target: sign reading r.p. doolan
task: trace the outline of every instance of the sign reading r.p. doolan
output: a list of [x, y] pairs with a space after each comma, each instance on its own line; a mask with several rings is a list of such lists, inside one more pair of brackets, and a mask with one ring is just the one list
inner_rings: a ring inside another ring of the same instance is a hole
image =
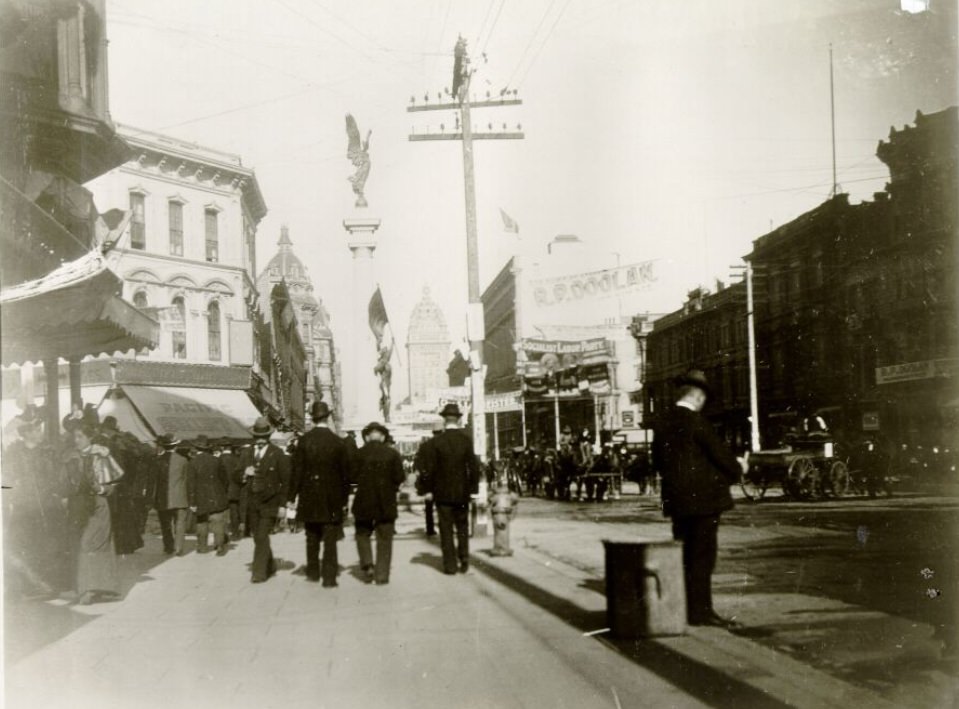
[[610, 269], [571, 275], [532, 280], [530, 284], [535, 304], [540, 307], [548, 307], [612, 296], [622, 295], [649, 288], [656, 279], [653, 267], [653, 260]]

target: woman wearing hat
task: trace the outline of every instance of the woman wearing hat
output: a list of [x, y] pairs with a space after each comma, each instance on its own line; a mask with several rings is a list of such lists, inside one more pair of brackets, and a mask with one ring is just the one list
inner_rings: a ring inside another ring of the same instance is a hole
[[[402, 458], [398, 452], [386, 444], [390, 432], [385, 426], [377, 422], [372, 422], [362, 430], [365, 445], [357, 453], [356, 465], [353, 470], [353, 481], [357, 486], [352, 511], [355, 519], [356, 541], [361, 567], [365, 581], [383, 585], [389, 582], [394, 526], [397, 515], [397, 493], [405, 477]], [[371, 545], [371, 536], [376, 533], [376, 556], [374, 561]]]

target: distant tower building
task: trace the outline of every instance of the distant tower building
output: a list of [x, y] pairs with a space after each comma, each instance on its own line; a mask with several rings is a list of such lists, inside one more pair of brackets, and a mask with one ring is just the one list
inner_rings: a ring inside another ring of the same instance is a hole
[[279, 249], [260, 274], [256, 284], [262, 298], [269, 294], [277, 283], [285, 280], [296, 315], [301, 337], [305, 345], [308, 363], [306, 397], [308, 401], [323, 400], [334, 410], [336, 418], [340, 421], [340, 383], [329, 314], [322, 302], [315, 297], [313, 285], [306, 268], [293, 252], [288, 226], [283, 225], [278, 243]]
[[431, 297], [427, 286], [423, 291], [423, 296], [414, 308], [410, 320], [407, 339], [410, 403], [415, 404], [429, 403], [427, 397], [430, 390], [445, 388], [447, 384], [446, 370], [451, 342], [445, 318], [437, 303]]

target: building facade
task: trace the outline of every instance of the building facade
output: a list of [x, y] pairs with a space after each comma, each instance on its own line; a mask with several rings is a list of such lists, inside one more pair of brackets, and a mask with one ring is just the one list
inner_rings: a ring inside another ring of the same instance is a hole
[[437, 303], [432, 299], [429, 288], [425, 287], [419, 302], [415, 306], [410, 317], [406, 343], [409, 384], [409, 402], [414, 405], [424, 404], [431, 401], [431, 394], [446, 387], [448, 379], [446, 369], [450, 353], [451, 341], [445, 317]]
[[[10, 409], [35, 404], [42, 385], [47, 435], [56, 439], [60, 431], [61, 393], [59, 371], [63, 364], [67, 406], [81, 402], [81, 359], [88, 356], [156, 346], [157, 324], [116, 294], [120, 282], [103, 257], [122, 228], [124, 213], [106, 213], [82, 184], [122, 164], [131, 155], [127, 144], [117, 135], [109, 111], [105, 1], [49, 0], [42, 2], [4, 2], [2, 9], [3, 40], [0, 46], [0, 216], [0, 318], [3, 373], [4, 421]], [[34, 379], [34, 363], [43, 363], [43, 371]], [[38, 280], [56, 273], [48, 282]]]
[[[957, 255], [957, 156], [959, 152], [959, 111], [954, 107], [929, 115], [917, 113], [915, 125], [891, 131], [888, 140], [880, 142], [876, 154], [891, 170], [886, 189], [864, 203], [850, 206], [847, 195], [840, 194], [756, 240], [747, 258], [754, 270], [756, 346], [761, 438], [764, 446], [777, 446], [785, 432], [805, 416], [820, 414], [838, 435], [852, 441], [863, 436], [878, 437], [891, 444], [942, 446], [953, 437], [957, 425], [959, 358], [956, 263]], [[651, 417], [671, 403], [670, 380], [687, 368], [704, 368], [718, 390], [710, 411], [732, 440], [741, 441], [747, 391], [742, 373], [745, 353], [743, 286], [734, 287], [708, 297], [694, 291], [682, 309], [658, 321], [648, 339], [646, 410]], [[730, 351], [721, 346], [726, 328], [735, 333]]]
[[305, 393], [307, 402], [323, 400], [333, 409], [335, 421], [342, 421], [341, 383], [335, 345], [331, 325], [330, 316], [321, 299], [316, 296], [314, 286], [308, 271], [294, 252], [288, 228], [285, 224], [281, 229], [277, 252], [261, 271], [257, 279], [257, 289], [262, 293], [270, 293], [275, 286], [281, 282], [285, 283], [297, 319], [300, 337], [305, 350], [307, 365]]

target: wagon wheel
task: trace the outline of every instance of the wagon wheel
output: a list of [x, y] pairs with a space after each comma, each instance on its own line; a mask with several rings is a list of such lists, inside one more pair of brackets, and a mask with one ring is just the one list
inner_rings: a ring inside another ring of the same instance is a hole
[[824, 489], [829, 497], [843, 497], [849, 493], [850, 483], [851, 478], [849, 469], [845, 462], [838, 460], [833, 462], [829, 469], [824, 485]]
[[750, 500], [755, 501], [759, 501], [764, 497], [768, 487], [768, 481], [764, 471], [761, 468], [744, 475], [741, 481], [741, 488], [745, 497]]
[[795, 497], [802, 500], [809, 500], [817, 490], [820, 476], [818, 469], [812, 460], [807, 457], [798, 457], [790, 466], [787, 476], [788, 490]]

